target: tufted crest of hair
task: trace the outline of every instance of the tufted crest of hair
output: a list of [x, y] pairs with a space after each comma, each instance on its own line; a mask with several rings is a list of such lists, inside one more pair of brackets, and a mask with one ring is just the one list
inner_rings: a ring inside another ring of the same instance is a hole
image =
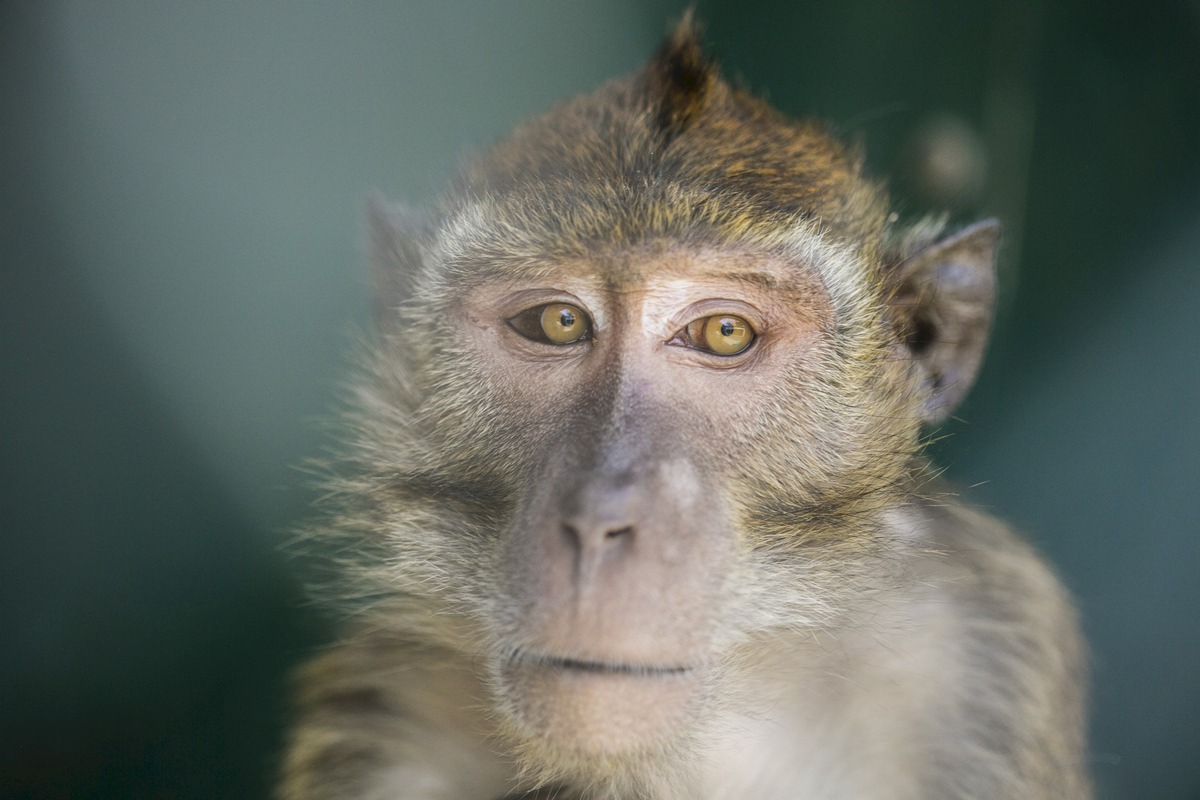
[[[660, 236], [714, 235], [736, 242], [772, 240], [794, 218], [816, 219], [833, 238], [872, 246], [885, 226], [886, 202], [878, 188], [861, 177], [860, 159], [833, 138], [820, 123], [787, 119], [758, 99], [726, 83], [702, 51], [695, 25], [686, 18], [641, 72], [612, 82], [593, 93], [567, 102], [523, 126], [468, 170], [451, 200], [450, 212], [466, 198], [504, 203], [508, 211], [530, 210], [518, 218], [523, 224], [547, 217], [542, 224], [560, 227], [530, 231], [571, 253], [600, 241], [613, 244], [639, 243]], [[565, 204], [587, 212], [565, 221], [538, 212]]]

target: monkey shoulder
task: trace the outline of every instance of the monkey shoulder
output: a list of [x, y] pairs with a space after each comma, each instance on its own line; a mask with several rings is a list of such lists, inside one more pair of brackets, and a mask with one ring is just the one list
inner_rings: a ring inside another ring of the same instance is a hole
[[868, 613], [876, 641], [868, 649], [877, 655], [857, 658], [866, 674], [858, 685], [874, 688], [880, 704], [892, 704], [912, 726], [908, 740], [936, 761], [967, 755], [978, 769], [936, 771], [937, 796], [1087, 797], [1089, 792], [1082, 767], [1086, 657], [1074, 604], [1061, 581], [1036, 549], [1003, 522], [968, 505], [922, 502], [900, 509], [892, 523], [895, 535], [904, 539], [894, 592], [885, 591]]
[[1046, 618], [1050, 611], [1067, 615], [1065, 621], [1074, 626], [1073, 604], [1061, 581], [1040, 553], [1022, 536], [1001, 520], [963, 502], [919, 500], [896, 509], [888, 524], [903, 556], [901, 562], [911, 578], [929, 586], [931, 591], [964, 604], [967, 616], [984, 617], [996, 623], [1006, 620], [1027, 621], [1026, 617]]
[[303, 665], [294, 676], [294, 702], [300, 723], [292, 732], [280, 793], [281, 800], [314, 800], [321, 798], [395, 796], [433, 798], [482, 797], [507, 784], [509, 768], [495, 756], [486, 720], [476, 713], [486, 694], [477, 674], [451, 652], [417, 642], [394, 638], [375, 630], [360, 631]]
[[1079, 670], [1083, 655], [1074, 603], [1059, 577], [1030, 543], [1002, 521], [967, 504], [925, 500], [899, 507], [890, 520], [897, 566], [892, 586], [895, 596], [885, 589], [883, 604], [910, 624], [908, 630], [919, 631], [924, 626], [940, 627], [936, 640], [944, 647], [957, 649], [973, 670], [1007, 661], [1014, 670], [1017, 664], [1041, 663], [1055, 674]]

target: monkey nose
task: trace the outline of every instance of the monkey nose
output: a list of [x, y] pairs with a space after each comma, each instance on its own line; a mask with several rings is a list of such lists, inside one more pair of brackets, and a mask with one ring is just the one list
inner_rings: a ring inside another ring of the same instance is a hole
[[579, 576], [598, 574], [592, 571], [599, 569], [603, 571], [629, 561], [634, 554], [645, 509], [644, 494], [639, 485], [626, 479], [591, 480], [564, 497], [559, 519], [560, 541], [574, 562]]
[[634, 538], [635, 530], [633, 525], [600, 516], [577, 515], [561, 522], [561, 532], [569, 547], [578, 553], [610, 549], [616, 546], [629, 546]]
[[559, 525], [561, 550], [563, 565], [567, 567], [577, 591], [586, 592], [602, 586], [629, 567], [633, 560], [634, 526], [607, 515], [577, 514], [562, 520]]

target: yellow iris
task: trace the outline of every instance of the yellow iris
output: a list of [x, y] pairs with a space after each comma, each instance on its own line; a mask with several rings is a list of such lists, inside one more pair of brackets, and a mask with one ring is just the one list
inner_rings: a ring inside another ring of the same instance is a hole
[[540, 323], [542, 332], [549, 341], [556, 344], [565, 344], [579, 340], [586, 334], [588, 326], [586, 317], [580, 309], [568, 304], [554, 303], [544, 307], [540, 316]]
[[696, 320], [688, 324], [686, 329], [688, 338], [692, 346], [718, 355], [727, 356], [735, 355], [747, 349], [755, 338], [755, 333], [747, 321], [740, 317], [731, 315], [716, 315]]

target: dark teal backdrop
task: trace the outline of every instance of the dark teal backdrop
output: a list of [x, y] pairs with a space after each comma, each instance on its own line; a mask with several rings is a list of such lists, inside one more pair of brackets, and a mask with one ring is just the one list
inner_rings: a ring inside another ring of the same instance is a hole
[[[322, 450], [320, 422], [335, 404], [346, 351], [368, 315], [359, 212], [370, 188], [413, 202], [427, 201], [467, 152], [553, 102], [638, 66], [683, 4], [668, 1], [566, 2], [181, 5], [124, 1], [0, 5], [0, 798], [247, 798], [267, 795], [284, 723], [285, 670], [329, 634], [319, 615], [308, 609], [278, 544], [311, 498], [296, 464]], [[1200, 798], [1200, 319], [1200, 7], [1194, 2], [906, 2], [782, 3], [711, 1], [697, 7], [727, 72], [790, 113], [823, 116], [865, 149], [873, 172], [888, 177], [906, 216], [944, 208], [958, 221], [996, 213], [1006, 222], [1001, 319], [981, 383], [936, 447], [951, 476], [977, 500], [1016, 522], [1049, 554], [1079, 598], [1095, 656], [1092, 768], [1104, 798]]]

